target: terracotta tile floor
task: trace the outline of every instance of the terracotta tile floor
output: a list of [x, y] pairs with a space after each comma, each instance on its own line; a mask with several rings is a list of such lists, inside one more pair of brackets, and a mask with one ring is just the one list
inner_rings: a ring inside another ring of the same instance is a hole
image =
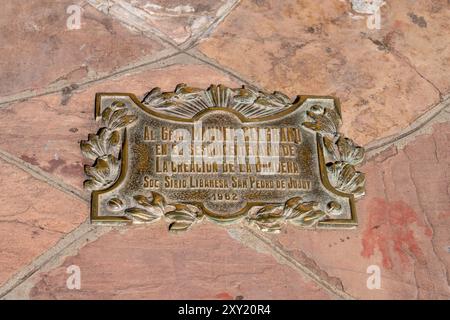
[[[376, 11], [362, 0], [285, 0], [155, 0], [151, 1], [107, 0], [20, 1], [4, 0], [0, 17], [0, 138], [0, 299], [46, 299], [76, 298], [140, 299], [450, 299], [450, 289], [450, 3], [446, 0], [388, 0]], [[279, 90], [291, 96], [300, 94], [333, 95], [341, 99], [344, 123], [342, 130], [369, 151], [360, 170], [366, 173], [366, 196], [357, 203], [359, 226], [353, 230], [329, 230], [307, 231], [289, 227], [280, 234], [268, 235], [237, 225], [226, 227], [206, 223], [184, 234], [168, 234], [164, 225], [122, 228], [97, 227], [88, 224], [89, 194], [82, 189], [84, 161], [78, 143], [97, 127], [93, 119], [93, 99], [96, 92], [132, 92], [141, 97], [155, 85], [170, 91], [180, 82], [201, 88], [218, 82], [230, 86], [252, 85], [268, 91]], [[67, 267], [77, 265], [81, 272], [81, 289], [73, 291], [67, 287]], [[371, 265], [381, 268], [381, 289], [370, 289], [367, 284]], [[73, 10], [80, 10], [80, 24], [74, 27]]]

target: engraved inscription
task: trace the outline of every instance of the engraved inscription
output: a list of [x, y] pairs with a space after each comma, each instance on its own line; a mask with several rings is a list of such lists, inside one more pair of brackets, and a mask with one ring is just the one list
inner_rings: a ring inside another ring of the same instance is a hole
[[270, 94], [245, 87], [233, 89], [220, 85], [203, 90], [181, 84], [172, 92], [163, 93], [157, 88], [151, 90], [141, 102], [133, 94], [99, 93], [96, 97], [96, 118], [105, 124], [98, 133], [89, 135], [89, 139], [81, 144], [83, 153], [95, 161], [85, 169], [88, 178], [84, 186], [92, 190], [91, 219], [93, 223], [149, 223], [162, 219], [168, 222], [170, 231], [184, 231], [205, 218], [218, 222], [243, 222], [268, 232], [278, 232], [286, 222], [303, 227], [352, 227], [356, 226], [355, 199], [364, 194], [364, 175], [354, 168], [363, 160], [364, 150], [338, 132], [341, 121], [338, 101], [331, 97], [318, 97], [300, 96], [293, 100], [278, 92]]

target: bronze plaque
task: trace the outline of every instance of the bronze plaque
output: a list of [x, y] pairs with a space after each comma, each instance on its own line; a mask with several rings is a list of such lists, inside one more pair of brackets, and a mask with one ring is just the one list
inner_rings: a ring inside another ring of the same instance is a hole
[[364, 158], [364, 149], [340, 134], [341, 114], [338, 100], [332, 97], [299, 96], [293, 100], [280, 92], [266, 93], [245, 86], [234, 89], [221, 85], [212, 85], [207, 89], [192, 88], [180, 83], [173, 92], [164, 92], [154, 87], [141, 102], [131, 93], [97, 93], [95, 104], [95, 118], [103, 122], [103, 127], [81, 144], [82, 153], [93, 160], [92, 166], [85, 166], [86, 176], [85, 187], [92, 190], [91, 219], [92, 223], [151, 223], [161, 219], [167, 221], [170, 231], [185, 230], [204, 219], [227, 223], [240, 221], [269, 232], [278, 232], [285, 223], [311, 228], [354, 227], [357, 223], [354, 200], [364, 194], [364, 174], [354, 168]]

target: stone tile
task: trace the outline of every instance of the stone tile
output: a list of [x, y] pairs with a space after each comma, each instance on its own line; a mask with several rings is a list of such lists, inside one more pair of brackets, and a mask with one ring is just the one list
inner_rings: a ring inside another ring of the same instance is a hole
[[279, 90], [291, 95], [301, 94], [334, 95], [341, 99], [344, 119], [343, 132], [362, 144], [397, 133], [439, 101], [439, 92], [402, 59], [387, 50], [382, 50], [371, 36], [365, 20], [357, 20], [350, 18], [351, 8], [348, 2], [331, 0], [321, 1], [285, 1], [255, 0], [242, 2], [225, 20], [213, 34], [199, 45], [200, 51], [219, 63], [250, 79], [271, 91]]
[[[330, 276], [339, 278], [346, 292], [358, 298], [371, 299], [450, 299], [449, 277], [450, 265], [450, 255], [448, 250], [450, 242], [450, 200], [448, 193], [450, 186], [450, 122], [433, 125], [431, 132], [419, 135], [405, 145], [393, 146], [366, 162], [360, 170], [366, 173], [366, 196], [357, 203], [359, 223], [358, 229], [345, 231], [331, 230], [307, 232], [290, 228], [272, 239], [299, 259], [309, 259]], [[379, 266], [381, 271], [381, 289], [369, 290], [366, 285], [368, 277], [367, 268], [372, 265]]]
[[409, 63], [422, 75], [433, 83], [444, 94], [450, 93], [450, 80], [448, 76], [450, 72], [450, 48], [448, 44], [450, 24], [450, 6], [447, 0], [433, 0], [413, 1], [404, 0], [400, 1], [388, 1], [382, 12], [381, 28], [380, 32], [372, 32], [373, 39], [380, 41], [387, 49], [403, 58]]
[[200, 65], [180, 65], [147, 70], [134, 74], [126, 75], [91, 85], [83, 89], [38, 97], [22, 102], [13, 103], [7, 107], [0, 108], [0, 118], [2, 122], [0, 129], [0, 148], [33, 165], [37, 166], [61, 179], [65, 182], [81, 189], [84, 176], [83, 170], [84, 160], [79, 147], [79, 141], [87, 139], [87, 134], [97, 132], [97, 124], [94, 120], [94, 100], [96, 92], [129, 92], [142, 96], [152, 88], [158, 86], [165, 90], [172, 91], [177, 83], [185, 81], [193, 86], [207, 87], [212, 83], [221, 83], [232, 86], [240, 86], [225, 75], [209, 67]]
[[90, 4], [102, 11], [113, 16], [119, 20], [140, 30], [153, 32], [178, 44], [184, 43], [206, 31], [213, 23], [229, 10], [238, 1], [234, 0], [221, 0], [217, 1], [197, 0], [155, 0], [150, 3], [143, 0], [87, 0]]
[[[35, 299], [327, 299], [332, 298], [314, 283], [305, 279], [296, 271], [285, 265], [280, 264], [270, 255], [257, 252], [232, 239], [224, 228], [206, 222], [185, 233], [179, 234], [169, 234], [166, 227], [162, 222], [152, 226], [138, 228], [134, 227], [113, 231], [84, 247], [74, 257], [68, 257], [61, 266], [39, 276], [39, 280], [30, 291], [30, 298]], [[67, 268], [70, 264], [80, 266], [81, 276], [81, 290], [70, 290], [66, 288]]]
[[2, 14], [0, 18], [0, 38], [2, 39], [0, 69], [0, 96], [11, 95], [26, 90], [37, 90], [50, 86], [62, 85], [76, 83], [111, 73], [117, 69], [137, 62], [146, 58], [157, 56], [164, 48], [159, 42], [135, 33], [108, 17], [89, 6], [85, 6], [81, 13], [81, 29], [68, 30], [65, 23], [70, 16], [66, 11], [68, 7], [77, 2], [72, 0], [52, 1], [45, 0], [21, 1], [6, 0], [2, 2]]
[[86, 204], [62, 192], [51, 187], [44, 182], [40, 181], [18, 168], [0, 160], [0, 218], [0, 285], [4, 283], [22, 268], [54, 245], [61, 238], [82, 223], [88, 217], [88, 208]]

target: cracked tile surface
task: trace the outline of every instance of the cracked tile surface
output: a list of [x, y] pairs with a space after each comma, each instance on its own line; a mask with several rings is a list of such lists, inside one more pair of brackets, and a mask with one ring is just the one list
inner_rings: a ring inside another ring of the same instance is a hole
[[150, 1], [136, 0], [132, 1], [128, 0], [88, 0], [89, 3], [100, 11], [110, 14], [119, 20], [140, 30], [153, 32], [177, 44], [184, 43], [208, 30], [210, 26], [237, 2], [236, 0], [221, 0], [217, 1], [197, 0], [160, 0]]
[[[326, 230], [310, 232], [289, 227], [282, 235], [273, 236], [272, 240], [299, 259], [308, 258], [315, 263], [313, 267], [322, 269], [330, 276], [336, 277], [340, 280], [345, 291], [356, 297], [366, 299], [448, 299], [450, 295], [449, 279], [450, 259], [448, 248], [450, 241], [450, 199], [448, 192], [450, 185], [450, 121], [432, 125], [428, 132], [420, 135], [405, 144], [393, 145], [365, 163], [360, 170], [366, 173], [366, 196], [357, 203], [359, 225], [357, 229], [344, 231]], [[369, 290], [366, 285], [368, 275], [367, 268], [372, 265], [379, 266], [381, 271], [381, 290]]]
[[13, 165], [7, 163], [0, 159], [0, 201], [2, 205], [0, 209], [0, 286], [23, 267], [52, 247], [59, 239], [70, 232], [89, 217], [87, 204], [51, 187], [47, 183], [40, 181]]
[[123, 67], [136, 63], [142, 59], [156, 56], [166, 48], [158, 41], [132, 33], [118, 22], [99, 12], [90, 6], [84, 6], [81, 12], [80, 21], [80, 29], [68, 30], [66, 25], [69, 14], [65, 13], [69, 6], [74, 4], [73, 0], [53, 1], [42, 0], [36, 1], [21, 1], [7, 0], [2, 3], [2, 13], [0, 17], [0, 36], [3, 44], [0, 48], [0, 54], [2, 58], [0, 62], [0, 96], [12, 95], [27, 90], [33, 90], [38, 91], [49, 86], [68, 86], [104, 75]]
[[[208, 299], [328, 299], [333, 298], [328, 293], [287, 266], [280, 264], [272, 257], [266, 253], [257, 252], [230, 238], [225, 229], [209, 224], [199, 225], [188, 233], [178, 234], [169, 234], [163, 224], [147, 227], [112, 231], [81, 249], [76, 256], [67, 258], [62, 266], [42, 275], [30, 292], [31, 298], [36, 299]], [[71, 265], [79, 265], [82, 276], [82, 290], [78, 291], [66, 289], [66, 268]]]
[[[303, 94], [334, 95], [341, 99], [344, 123], [343, 132], [361, 144], [395, 134], [439, 101], [439, 91], [408, 63], [374, 41], [380, 32], [367, 29], [366, 20], [354, 20], [349, 15], [349, 3], [332, 0], [322, 1], [283, 1], [257, 0], [242, 2], [218, 28], [211, 36], [200, 44], [199, 49], [206, 55], [219, 63], [232, 69], [242, 76], [248, 77], [269, 90], [279, 90], [291, 95]], [[449, 68], [445, 63], [449, 56], [445, 50], [435, 51], [433, 56], [422, 54], [420, 62], [428, 66], [428, 62], [439, 65], [438, 73], [443, 79]], [[427, 38], [439, 39], [430, 34], [416, 36], [414, 30], [417, 26], [407, 21], [401, 32], [425, 43], [427, 48], [435, 47], [429, 40], [426, 44]], [[408, 7], [405, 3], [392, 9], [393, 11]], [[445, 28], [439, 28], [439, 32], [444, 33]], [[387, 23], [390, 28], [392, 18]], [[401, 51], [401, 41], [397, 49]]]
[[448, 44], [448, 30], [450, 27], [450, 4], [445, 0], [425, 0], [423, 1], [388, 1], [383, 9], [383, 16], [382, 18], [383, 28], [373, 37], [382, 43], [382, 47], [396, 55], [410, 65], [424, 78], [430, 81], [443, 94], [448, 94], [450, 91], [450, 80], [448, 76], [450, 69], [450, 48]]

